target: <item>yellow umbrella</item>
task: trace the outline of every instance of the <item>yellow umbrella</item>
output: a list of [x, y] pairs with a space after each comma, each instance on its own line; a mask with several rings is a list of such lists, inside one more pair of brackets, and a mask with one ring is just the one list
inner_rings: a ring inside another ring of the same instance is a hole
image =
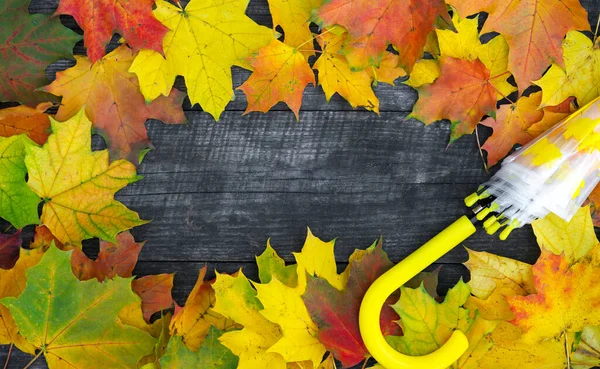
[[570, 220], [600, 180], [600, 97], [556, 125], [539, 137], [504, 160], [500, 169], [474, 193], [465, 198], [465, 204], [474, 212], [472, 217], [463, 216], [380, 277], [372, 284], [363, 299], [359, 317], [361, 335], [370, 354], [386, 369], [414, 368], [419, 369], [446, 369], [468, 349], [468, 340], [462, 332], [456, 331], [440, 349], [427, 355], [415, 357], [402, 354], [394, 350], [385, 340], [379, 325], [380, 311], [390, 294], [475, 232], [475, 225], [481, 224], [490, 235], [502, 229], [500, 239], [506, 239], [512, 230], [523, 226], [552, 212], [565, 220]]

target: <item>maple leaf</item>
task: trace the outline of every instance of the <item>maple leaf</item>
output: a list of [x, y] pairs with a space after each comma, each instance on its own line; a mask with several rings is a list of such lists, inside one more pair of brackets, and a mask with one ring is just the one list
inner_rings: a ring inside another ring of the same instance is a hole
[[570, 101], [566, 101], [567, 109], [560, 107], [558, 111], [554, 108], [547, 107], [543, 109], [539, 109], [542, 96], [542, 92], [536, 92], [528, 96], [519, 98], [515, 104], [509, 104], [501, 105], [497, 111], [495, 118], [489, 117], [480, 123], [493, 129], [492, 135], [488, 138], [482, 147], [488, 154], [487, 159], [488, 165], [492, 166], [496, 164], [509, 153], [515, 144], [524, 145], [569, 115], [570, 111], [568, 108]]
[[404, 331], [404, 336], [386, 336], [387, 341], [400, 352], [411, 355], [423, 355], [435, 351], [446, 341], [455, 330], [459, 330], [466, 334], [469, 344], [469, 349], [450, 368], [477, 368], [477, 363], [492, 345], [487, 336], [496, 328], [497, 322], [488, 321], [462, 307], [466, 302], [469, 295], [469, 287], [461, 280], [450, 290], [442, 303], [436, 302], [422, 286], [416, 289], [402, 287], [399, 301], [392, 306], [401, 317], [400, 323]]
[[13, 268], [17, 261], [19, 257], [22, 243], [21, 231], [19, 230], [13, 234], [0, 234], [0, 269], [9, 269]]
[[570, 31], [562, 43], [564, 68], [554, 62], [549, 70], [538, 80], [533, 82], [537, 85], [542, 88], [543, 95], [541, 105], [558, 105], [570, 96], [576, 97], [579, 106], [583, 106], [593, 100], [600, 95], [600, 51], [598, 47], [598, 42], [594, 43], [584, 34], [574, 31]]
[[[440, 52], [439, 63], [433, 60], [421, 60], [415, 67], [415, 77], [411, 77], [406, 83], [416, 88], [419, 93], [419, 100], [413, 108], [412, 116], [428, 124], [443, 118], [449, 119], [451, 123], [450, 143], [464, 134], [471, 133], [483, 115], [494, 115], [495, 103], [491, 100], [501, 100], [517, 89], [506, 80], [511, 76], [507, 69], [508, 55], [508, 45], [502, 36], [498, 36], [485, 44], [480, 43], [478, 29], [478, 18], [461, 18], [455, 13], [453, 19], [457, 32], [446, 30], [436, 30]], [[460, 59], [453, 63], [453, 67], [442, 68], [442, 64], [447, 63], [448, 58]], [[454, 101], [460, 101], [458, 109]], [[445, 100], [443, 104], [439, 104], [440, 99]], [[462, 70], [456, 66], [461, 65]]]
[[154, 313], [168, 309], [173, 306], [173, 299], [171, 293], [173, 286], [173, 282], [174, 274], [161, 274], [157, 275], [150, 275], [139, 278], [132, 281], [132, 290], [142, 298], [142, 308], [145, 321], [149, 323], [151, 317]]
[[469, 312], [462, 307], [470, 294], [468, 286], [460, 280], [457, 285], [450, 290], [442, 303], [436, 302], [421, 285], [418, 289], [402, 287], [399, 301], [392, 306], [399, 316], [404, 336], [395, 336], [387, 337], [388, 341], [403, 353], [413, 355], [424, 355], [434, 351], [442, 344], [448, 340], [453, 331], [457, 329], [466, 332], [469, 325]]
[[280, 26], [284, 33], [284, 43], [294, 48], [298, 48], [306, 58], [315, 54], [313, 44], [311, 41], [314, 35], [310, 29], [310, 20], [313, 11], [322, 5], [323, 0], [268, 0], [269, 8], [273, 21], [273, 28]]
[[188, 296], [184, 307], [175, 306], [175, 313], [170, 323], [170, 331], [172, 335], [180, 336], [186, 346], [193, 351], [197, 351], [209, 331], [209, 327], [215, 327], [223, 331], [240, 327], [234, 321], [214, 311], [214, 305], [216, 301], [215, 293], [210, 283], [204, 281], [207, 270], [206, 266], [201, 269], [196, 283]]
[[480, 315], [486, 320], [512, 320], [514, 316], [504, 296], [535, 294], [535, 289], [531, 265], [511, 259], [484, 252], [478, 252], [468, 249], [469, 260], [463, 264], [470, 270], [471, 278], [468, 284], [473, 295], [469, 297], [465, 305], [470, 310], [478, 310]]
[[[343, 291], [334, 288], [324, 279], [313, 277], [309, 277], [306, 291], [302, 298], [311, 317], [318, 327], [318, 337], [328, 351], [332, 352], [336, 359], [340, 360], [344, 367], [351, 367], [371, 357], [363, 342], [358, 325], [358, 315], [363, 297], [370, 285], [380, 276], [393, 266], [382, 248], [381, 240], [363, 252], [355, 252], [350, 258], [348, 281]], [[395, 322], [399, 317], [390, 306], [399, 295], [395, 294], [388, 298], [387, 303], [383, 308], [380, 320], [382, 332], [386, 335], [402, 333]]]
[[599, 242], [596, 236], [592, 222], [589, 206], [582, 206], [575, 214], [572, 219], [568, 222], [550, 212], [546, 217], [533, 221], [532, 226], [537, 242], [540, 247], [557, 255], [562, 255], [570, 265], [578, 261], [592, 250]]
[[274, 277], [268, 284], [262, 284], [254, 283], [257, 293], [257, 297], [264, 308], [259, 312], [268, 320], [278, 325], [281, 329], [282, 337], [267, 350], [273, 352], [280, 354], [286, 362], [311, 361], [314, 367], [318, 367], [325, 353], [326, 349], [317, 337], [318, 328], [311, 318], [299, 292], [294, 288], [285, 285]]
[[71, 271], [70, 252], [61, 251], [55, 247], [50, 247], [38, 264], [28, 269], [27, 280], [36, 283], [27, 283], [25, 288], [18, 297], [5, 297], [0, 302], [8, 307], [22, 335], [32, 344], [43, 353], [50, 368], [62, 368], [67, 362], [70, 367], [85, 368], [128, 368], [135, 367], [140, 358], [152, 351], [155, 339], [146, 332], [120, 322], [117, 316], [122, 309], [129, 304], [139, 301], [139, 297], [131, 290], [129, 279], [117, 278], [100, 283], [94, 280], [80, 282]]
[[[41, 260], [43, 252], [39, 250], [28, 250], [24, 248], [19, 248], [19, 256], [11, 269], [5, 270], [0, 268], [0, 299], [7, 297], [18, 297], [26, 286], [26, 271]], [[36, 348], [21, 335], [8, 308], [0, 302], [0, 345], [13, 344], [22, 351], [32, 354], [35, 353]]]
[[551, 339], [532, 345], [521, 342], [521, 333], [520, 329], [507, 322], [501, 322], [492, 333], [491, 338], [493, 344], [485, 354], [479, 361], [477, 368], [482, 369], [512, 369], [516, 368], [523, 369], [563, 369], [568, 366], [565, 351], [566, 348], [571, 346], [573, 342], [572, 335], [566, 336], [559, 339]]
[[124, 0], [61, 0], [55, 14], [65, 14], [72, 15], [84, 32], [84, 42], [87, 49], [87, 54], [93, 63], [105, 56], [105, 49], [114, 33], [118, 33], [125, 38], [126, 42], [136, 50], [149, 49], [162, 53], [162, 41], [168, 28], [152, 16], [152, 10], [155, 0], [138, 0], [134, 1]]
[[485, 252], [479, 252], [467, 249], [469, 260], [463, 264], [469, 269], [471, 275], [471, 279], [468, 284], [473, 295], [483, 299], [490, 297], [495, 290], [508, 291], [515, 295], [526, 295], [535, 293], [535, 290], [531, 265], [512, 259], [499, 256]]
[[474, 6], [467, 12], [484, 11], [489, 14], [487, 19], [483, 26], [482, 33], [497, 32], [505, 37], [510, 48], [509, 59], [509, 69], [513, 74], [519, 89], [519, 94], [523, 92], [531, 83], [541, 77], [544, 72], [552, 61], [560, 63], [562, 55], [560, 47], [562, 40], [569, 30], [590, 30], [586, 11], [577, 0], [566, 0], [558, 2], [551, 0], [508, 1], [498, 0], [480, 2], [470, 2], [480, 7]]
[[41, 103], [35, 108], [31, 108], [23, 105], [2, 109], [0, 111], [0, 136], [7, 137], [24, 133], [32, 140], [40, 145], [46, 142], [49, 132], [50, 124], [49, 115], [44, 112], [53, 105], [50, 103]]
[[326, 280], [331, 285], [340, 291], [344, 289], [348, 279], [348, 268], [341, 274], [337, 274], [337, 265], [335, 260], [334, 249], [335, 241], [325, 242], [313, 235], [308, 227], [306, 240], [300, 253], [293, 253], [297, 264], [297, 273], [298, 283], [296, 288], [301, 295], [305, 292], [307, 284], [307, 275], [312, 276], [316, 276]]
[[554, 338], [565, 332], [579, 332], [587, 325], [600, 325], [600, 319], [596, 313], [595, 307], [600, 299], [600, 290], [594, 287], [600, 273], [600, 245], [596, 245], [584, 258], [569, 266], [568, 260], [563, 256], [558, 256], [547, 250], [543, 249], [540, 257], [533, 267], [534, 280], [537, 293], [526, 296], [509, 296], [507, 299], [516, 318], [511, 322], [523, 330], [523, 343], [534, 344], [546, 338]]
[[81, 39], [79, 35], [62, 25], [58, 18], [40, 14], [30, 14], [28, 9], [30, 0], [5, 0], [0, 5], [0, 49], [0, 101], [17, 101], [23, 104], [35, 105], [39, 102], [48, 101], [50, 95], [35, 90], [47, 83], [46, 68], [51, 64], [61, 59], [71, 59], [74, 45]]
[[126, 159], [136, 164], [140, 161], [143, 150], [151, 146], [144, 122], [152, 118], [161, 120], [166, 123], [177, 124], [186, 123], [186, 118], [181, 107], [185, 94], [173, 88], [168, 97], [160, 97], [148, 105], [139, 91], [139, 84], [136, 76], [128, 71], [135, 57], [131, 49], [123, 44], [93, 65], [89, 58], [76, 56], [77, 64], [73, 67], [58, 73], [55, 81], [42, 90], [64, 97], [55, 118], [61, 122], [73, 117], [83, 108], [93, 124], [94, 130], [102, 136], [107, 143], [112, 160]]
[[257, 296], [257, 292], [253, 289], [245, 275], [240, 271], [233, 276], [217, 273], [216, 280], [213, 285], [216, 301], [213, 310], [243, 326], [243, 329], [224, 333], [220, 338], [221, 343], [239, 357], [238, 369], [252, 369], [256, 368], [275, 369], [286, 369], [285, 359], [279, 354], [267, 350], [281, 338], [281, 328], [276, 324], [271, 322], [260, 313], [263, 307]]
[[182, 337], [176, 336], [171, 338], [167, 347], [165, 354], [160, 360], [161, 368], [166, 369], [194, 368], [211, 369], [235, 369], [238, 365], [238, 358], [228, 349], [219, 342], [219, 338], [224, 333], [216, 328], [211, 326], [207, 333], [206, 338], [197, 350], [190, 350], [184, 343]]
[[408, 79], [405, 81], [403, 83], [412, 87], [416, 89], [421, 86], [432, 83], [440, 76], [441, 72], [439, 64], [436, 60], [430, 59], [422, 59], [417, 61], [412, 70]]
[[0, 216], [11, 223], [15, 228], [19, 229], [27, 225], [40, 223], [37, 208], [40, 201], [38, 197], [27, 185], [25, 179], [27, 172], [25, 161], [26, 151], [28, 147], [33, 147], [34, 145], [27, 137], [22, 135], [5, 138], [0, 137], [0, 173], [3, 173], [0, 177]]
[[28, 147], [25, 161], [29, 177], [27, 184], [44, 202], [41, 220], [61, 243], [77, 245], [84, 239], [98, 237], [116, 243], [116, 235], [122, 231], [146, 223], [135, 213], [113, 198], [115, 192], [138, 179], [135, 172], [135, 165], [121, 159], [110, 164], [107, 150], [91, 152], [91, 124], [83, 110], [63, 124], [52, 119], [52, 132], [47, 142], [42, 148]]
[[99, 252], [96, 260], [92, 261], [78, 248], [73, 249], [72, 260], [73, 273], [81, 280], [86, 280], [94, 278], [101, 282], [107, 279], [111, 279], [117, 276], [124, 278], [128, 278], [132, 276], [133, 269], [137, 263], [139, 254], [145, 242], [136, 242], [129, 231], [117, 234], [115, 243], [101, 240], [99, 246]]
[[233, 65], [250, 68], [246, 59], [259, 49], [270, 43], [273, 38], [273, 31], [257, 24], [244, 14], [248, 3], [244, 0], [235, 0], [226, 2], [219, 0], [202, 1], [198, 0], [191, 0], [184, 9], [173, 5], [164, 0], [157, 0], [154, 15], [169, 29], [163, 41], [164, 56], [154, 50], [141, 50], [129, 70], [138, 76], [142, 93], [147, 101], [151, 101], [162, 95], [168, 96], [178, 74], [186, 79], [187, 92], [193, 106], [197, 103], [217, 120], [225, 107], [233, 97], [231, 69]]
[[282, 283], [290, 287], [296, 286], [298, 282], [297, 270], [297, 265], [294, 264], [286, 266], [284, 261], [271, 246], [270, 240], [268, 240], [265, 251], [260, 255], [256, 257], [257, 267], [258, 265], [258, 273], [260, 281], [265, 284], [270, 282], [273, 277], [277, 278]]
[[449, 119], [451, 123], [451, 131], [450, 142], [454, 141], [464, 134], [471, 134], [483, 115], [494, 114], [496, 105], [496, 90], [490, 82], [491, 78], [490, 72], [480, 60], [470, 61], [443, 56], [440, 60], [441, 75], [435, 82], [418, 88], [419, 98], [413, 107], [411, 116], [427, 124], [443, 119]]
[[400, 66], [407, 70], [411, 70], [413, 65], [423, 54], [423, 49], [427, 41], [428, 34], [433, 30], [437, 20], [441, 19], [452, 28], [444, 0], [436, 0], [424, 2], [416, 0], [405, 1], [399, 0], [384, 0], [376, 1], [354, 0], [331, 0], [317, 10], [316, 14], [320, 22], [326, 26], [337, 24], [347, 29], [350, 36], [342, 50], [353, 70], [359, 70], [371, 66], [378, 66], [389, 44], [393, 45], [399, 52]]
[[339, 53], [343, 44], [347, 37], [347, 33], [343, 32], [338, 35], [333, 30], [328, 33], [324, 33], [319, 36], [318, 40], [323, 50], [322, 54], [317, 60], [314, 65], [319, 74], [319, 85], [322, 87], [328, 102], [335, 93], [339, 94], [350, 103], [353, 108], [360, 106], [364, 107], [369, 110], [379, 113], [379, 101], [372, 90], [373, 77], [369, 72], [369, 68], [358, 71], [352, 71], [345, 57]]
[[302, 103], [302, 94], [305, 88], [309, 84], [315, 85], [315, 79], [311, 68], [299, 49], [287, 45], [277, 40], [273, 40], [269, 45], [259, 49], [258, 54], [252, 59], [251, 64], [254, 70], [248, 79], [239, 87], [245, 94], [249, 103], [244, 114], [254, 111], [266, 112], [279, 101], [284, 101], [299, 120], [298, 113]]

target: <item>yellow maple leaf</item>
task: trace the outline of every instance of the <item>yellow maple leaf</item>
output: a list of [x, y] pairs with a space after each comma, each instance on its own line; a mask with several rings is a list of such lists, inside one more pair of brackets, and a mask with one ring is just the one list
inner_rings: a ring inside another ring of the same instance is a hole
[[579, 209], [572, 219], [568, 222], [552, 213], [541, 219], [536, 220], [531, 224], [540, 247], [549, 251], [557, 255], [563, 255], [569, 264], [575, 263], [596, 246], [599, 242], [596, 236], [592, 222], [589, 206], [584, 206]]
[[282, 337], [267, 351], [281, 354], [286, 362], [311, 361], [314, 367], [318, 367], [326, 351], [324, 347], [317, 338], [318, 328], [311, 318], [301, 296], [297, 289], [286, 286], [274, 277], [268, 284], [253, 284], [258, 291], [257, 296], [264, 308], [260, 313], [270, 321], [279, 325], [282, 331]]
[[41, 220], [61, 243], [79, 245], [82, 240], [97, 237], [116, 243], [116, 235], [120, 232], [145, 223], [138, 215], [113, 198], [115, 192], [139, 179], [133, 164], [124, 160], [117, 160], [110, 164], [107, 150], [91, 152], [91, 124], [82, 109], [78, 114], [66, 122], [60, 123], [51, 119], [52, 133], [43, 148], [29, 147], [25, 160], [29, 177], [27, 184], [44, 201]]
[[360, 107], [379, 113], [379, 101], [372, 88], [372, 84], [378, 82], [385, 82], [393, 85], [395, 79], [406, 74], [403, 70], [398, 67], [398, 56], [390, 53], [384, 55], [378, 68], [373, 67], [355, 71], [351, 69], [345, 56], [340, 53], [342, 47], [347, 39], [347, 32], [337, 26], [328, 29], [319, 36], [318, 41], [324, 51], [314, 65], [319, 74], [318, 81], [325, 93], [328, 102], [336, 92], [348, 101], [353, 108]]
[[238, 369], [253, 369], [257, 368], [274, 369], [286, 369], [286, 363], [280, 354], [268, 351], [282, 336], [281, 327], [265, 318], [260, 312], [263, 307], [249, 281], [243, 273], [240, 271], [234, 276], [217, 273], [216, 281], [213, 285], [216, 301], [213, 310], [221, 315], [231, 319], [244, 327], [243, 329], [224, 333], [219, 339], [221, 343], [239, 357]]
[[[43, 251], [38, 249], [28, 250], [21, 248], [19, 258], [13, 268], [6, 270], [0, 268], [0, 299], [7, 297], [18, 297], [25, 288], [26, 284], [26, 270], [38, 263], [43, 255]], [[8, 308], [4, 305], [0, 303], [0, 345], [13, 344], [22, 351], [27, 353], [34, 354], [37, 349], [30, 343], [22, 336], [21, 336]]]
[[495, 290], [499, 290], [503, 292], [511, 291], [511, 294], [518, 295], [524, 295], [535, 293], [535, 290], [531, 265], [511, 259], [484, 252], [478, 252], [468, 249], [469, 259], [465, 263], [471, 274], [471, 280], [467, 283], [471, 289], [471, 293], [481, 299], [487, 299]]
[[404, 81], [405, 84], [415, 88], [419, 87], [423, 85], [432, 83], [440, 76], [441, 72], [439, 64], [436, 60], [430, 59], [422, 59], [416, 62], [410, 75], [408, 80]]
[[567, 357], [565, 353], [565, 348], [570, 347], [573, 341], [573, 335], [566, 335], [557, 339], [552, 339], [544, 341], [534, 345], [525, 344], [520, 340], [521, 336], [521, 332], [519, 328], [507, 322], [501, 322], [492, 333], [491, 338], [493, 344], [488, 352], [479, 360], [478, 369], [513, 369], [517, 368], [522, 369], [565, 369], [567, 362]]
[[569, 31], [562, 43], [564, 68], [554, 63], [541, 79], [533, 82], [542, 89], [542, 99], [541, 106], [554, 106], [559, 104], [571, 96], [577, 97], [578, 106], [583, 106], [600, 95], [600, 50], [598, 46], [598, 42], [594, 43], [584, 34], [577, 31]]
[[307, 42], [313, 39], [313, 34], [309, 27], [313, 10], [319, 8], [322, 4], [324, 0], [268, 0], [269, 8], [273, 21], [273, 28], [280, 26], [284, 33], [284, 43], [294, 48], [298, 48], [307, 59], [310, 56], [314, 55], [314, 51], [313, 42]]
[[344, 289], [348, 279], [348, 268], [341, 274], [337, 274], [337, 267], [334, 252], [335, 241], [325, 242], [313, 235], [309, 228], [305, 243], [300, 253], [294, 253], [297, 265], [298, 284], [296, 288], [301, 296], [306, 289], [307, 280], [306, 275], [307, 273], [313, 276], [317, 276], [326, 280], [334, 287], [341, 291]]
[[300, 51], [277, 40], [273, 40], [269, 45], [261, 48], [256, 56], [252, 59], [251, 64], [254, 70], [250, 77], [239, 87], [245, 94], [249, 103], [244, 114], [254, 111], [266, 112], [279, 101], [284, 101], [294, 113], [297, 120], [302, 101], [302, 95], [305, 88], [308, 84], [315, 84], [314, 74], [307, 61]]
[[244, 14], [248, 3], [244, 0], [225, 1], [221, 0], [210, 0], [206, 1], [194, 0], [190, 1], [185, 8], [173, 5], [166, 0], [157, 0], [153, 15], [169, 29], [163, 40], [164, 56], [154, 50], [141, 50], [129, 70], [138, 76], [142, 93], [148, 102], [162, 95], [168, 96], [178, 74], [186, 79], [187, 91], [192, 104], [199, 103], [205, 112], [209, 113], [217, 120], [225, 107], [233, 97], [231, 69], [233, 65], [250, 68], [246, 58], [263, 46], [267, 45], [273, 38], [273, 31], [257, 24]]

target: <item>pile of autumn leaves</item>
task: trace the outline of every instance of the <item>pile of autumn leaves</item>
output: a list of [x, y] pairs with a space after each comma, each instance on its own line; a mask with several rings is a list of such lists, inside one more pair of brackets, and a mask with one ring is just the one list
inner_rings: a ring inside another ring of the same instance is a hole
[[[371, 87], [378, 82], [391, 83], [408, 72], [406, 83], [420, 92], [412, 115], [427, 123], [445, 118], [451, 121], [451, 141], [473, 131], [481, 120], [495, 131], [483, 147], [492, 165], [518, 143], [522, 145], [571, 112], [575, 103], [580, 106], [600, 95], [600, 61], [596, 42], [580, 31], [590, 30], [586, 12], [576, 0], [530, 2], [451, 0], [452, 19], [443, 0], [421, 1], [269, 1], [274, 27], [281, 27], [284, 36], [257, 24], [245, 15], [247, 1], [191, 0], [186, 6], [162, 0], [136, 0], [121, 8], [113, 1], [61, 0], [56, 14], [71, 14], [83, 30], [88, 56], [76, 56], [76, 65], [58, 73], [55, 81], [48, 85], [45, 68], [59, 59], [72, 58], [73, 46], [82, 38], [62, 25], [57, 17], [28, 13], [28, 0], [3, 0], [0, 7], [0, 101], [24, 104], [0, 110], [0, 217], [17, 229], [36, 224], [35, 239], [23, 249], [20, 233], [0, 234], [0, 344], [13, 344], [36, 359], [43, 355], [51, 367], [103, 368], [330, 369], [338, 361], [347, 368], [369, 358], [356, 325], [360, 300], [371, 282], [392, 266], [379, 243], [353, 254], [345, 271], [338, 275], [331, 242], [325, 243], [310, 234], [294, 265], [285, 265], [270, 246], [258, 259], [260, 283], [248, 280], [241, 271], [233, 275], [217, 274], [216, 281], [204, 282], [205, 268], [183, 308], [171, 300], [172, 274], [131, 279], [141, 245], [126, 230], [147, 222], [113, 198], [116, 191], [139, 179], [135, 169], [150, 146], [144, 122], [152, 118], [175, 124], [186, 122], [181, 106], [186, 95], [173, 87], [176, 76], [184, 76], [189, 99], [217, 119], [233, 97], [232, 65], [254, 70], [239, 88], [247, 95], [248, 111], [266, 111], [282, 100], [298, 115], [305, 86], [316, 83], [314, 69], [327, 99], [337, 92], [353, 106], [378, 112], [379, 102]], [[600, 363], [600, 319], [593, 307], [599, 303], [600, 254], [587, 207], [568, 225], [552, 216], [533, 225], [543, 253], [534, 266], [484, 253], [470, 252], [471, 282], [456, 284], [443, 300], [436, 294], [437, 274], [422, 274], [391, 298], [382, 313], [382, 329], [395, 349], [416, 356], [436, 350], [456, 328], [466, 333], [471, 346], [454, 368], [589, 367]], [[91, 260], [80, 251], [83, 239], [102, 239], [98, 260]], [[489, 42], [481, 43], [477, 12], [488, 13], [481, 33], [498, 32]], [[91, 151], [91, 133], [101, 134], [108, 150]], [[121, 45], [105, 56], [105, 48], [115, 32], [123, 37]], [[62, 97], [54, 118], [45, 112]], [[312, 34], [310, 19], [320, 24], [321, 33]], [[542, 90], [522, 95], [533, 82]], [[498, 106], [516, 95], [518, 100]]]
[[[328, 100], [337, 92], [353, 106], [379, 112], [379, 103], [372, 87], [379, 82], [393, 84], [400, 76], [409, 76], [405, 83], [417, 89], [420, 96], [411, 115], [428, 124], [441, 119], [451, 120], [451, 142], [475, 129], [479, 122], [495, 130], [483, 147], [488, 154], [488, 163], [493, 166], [516, 144], [524, 144], [570, 113], [575, 106], [582, 106], [600, 95], [600, 57], [596, 43], [583, 32], [590, 30], [586, 12], [577, 0], [555, 1], [447, 0], [416, 1], [268, 0], [274, 29], [261, 26], [245, 15], [248, 1], [192, 0], [184, 6], [179, 1], [143, 0], [122, 3], [111, 0], [94, 1], [61, 0], [56, 13], [72, 15], [82, 29], [87, 56], [76, 56], [76, 65], [58, 73], [55, 81], [47, 86], [46, 67], [60, 59], [71, 59], [73, 47], [81, 37], [60, 24], [58, 18], [28, 12], [29, 0], [4, 0], [0, 6], [0, 44], [8, 45], [0, 50], [0, 101], [25, 104], [14, 108], [0, 110], [0, 135], [25, 132], [41, 144], [50, 122], [44, 111], [62, 97], [55, 119], [65, 122], [84, 108], [95, 132], [105, 137], [112, 161], [125, 158], [136, 164], [150, 145], [144, 124], [150, 117], [174, 124], [186, 122], [180, 107], [186, 94], [173, 88], [177, 76], [182, 76], [192, 105], [198, 104], [217, 120], [234, 96], [231, 67], [237, 66], [254, 71], [240, 87], [249, 102], [246, 111], [266, 111], [282, 100], [298, 116], [305, 87], [318, 81]], [[122, 35], [121, 45], [105, 56], [105, 50], [114, 32]], [[535, 83], [542, 91], [522, 94]], [[482, 29], [478, 23], [485, 13]]]
[[[239, 369], [333, 369], [339, 361], [344, 368], [368, 361], [369, 355], [359, 334], [358, 313], [362, 297], [371, 283], [392, 266], [379, 241], [364, 250], [355, 250], [346, 269], [338, 275], [334, 254], [334, 241], [323, 242], [309, 232], [302, 250], [294, 255], [297, 264], [286, 265], [269, 244], [257, 260], [260, 282], [251, 281], [240, 271], [231, 275], [216, 272], [216, 280], [205, 281], [206, 267], [200, 270], [198, 279], [184, 306], [179, 306], [171, 299], [172, 275], [131, 278], [142, 243], [136, 243], [128, 232], [119, 234], [115, 243], [101, 242], [98, 258], [92, 261], [76, 247], [62, 246], [44, 227], [39, 227], [29, 249], [21, 247], [20, 235], [3, 236], [1, 251], [11, 244], [16, 251], [11, 268], [0, 267], [0, 344], [10, 343], [34, 356], [32, 362], [43, 355], [51, 368], [110, 368], [178, 369], [184, 368]], [[451, 368], [589, 368], [600, 364], [600, 318], [597, 311], [600, 295], [597, 283], [600, 273], [600, 244], [595, 235], [588, 207], [583, 207], [569, 224], [552, 215], [532, 224], [542, 252], [535, 266], [484, 252], [469, 251], [469, 259], [465, 264], [472, 274], [469, 283], [460, 281], [442, 298], [436, 292], [438, 271], [421, 273], [389, 298], [381, 313], [381, 327], [389, 343], [399, 351], [411, 355], [422, 355], [437, 350], [457, 328], [468, 336], [469, 348]]]

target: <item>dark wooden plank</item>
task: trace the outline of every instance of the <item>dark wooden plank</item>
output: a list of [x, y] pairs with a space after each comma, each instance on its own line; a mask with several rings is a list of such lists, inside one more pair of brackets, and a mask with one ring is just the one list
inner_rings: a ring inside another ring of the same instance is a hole
[[[466, 211], [462, 199], [488, 177], [481, 165], [474, 136], [465, 137], [445, 150], [449, 127], [444, 124], [425, 126], [413, 120], [404, 121], [401, 114], [386, 113], [380, 118], [366, 112], [305, 112], [306, 123], [295, 124], [285, 111], [240, 118], [232, 112], [225, 113], [223, 123], [215, 123], [206, 114], [189, 112], [190, 123], [188, 127], [168, 126], [153, 122], [150, 126], [150, 135], [157, 149], [149, 154], [139, 170], [146, 178], [120, 192], [117, 197], [144, 217], [153, 219], [152, 223], [134, 230], [136, 237], [150, 241], [141, 258], [147, 261], [252, 261], [270, 236], [289, 262], [292, 251], [300, 249], [308, 225], [325, 240], [340, 236], [337, 250], [338, 260], [345, 260], [355, 247], [365, 247], [381, 234], [393, 259], [398, 261]], [[473, 249], [503, 251], [508, 256], [534, 261], [538, 252], [529, 229], [515, 231], [507, 243], [479, 233], [466, 243]], [[444, 258], [443, 262], [462, 262], [465, 252], [456, 251]]]

